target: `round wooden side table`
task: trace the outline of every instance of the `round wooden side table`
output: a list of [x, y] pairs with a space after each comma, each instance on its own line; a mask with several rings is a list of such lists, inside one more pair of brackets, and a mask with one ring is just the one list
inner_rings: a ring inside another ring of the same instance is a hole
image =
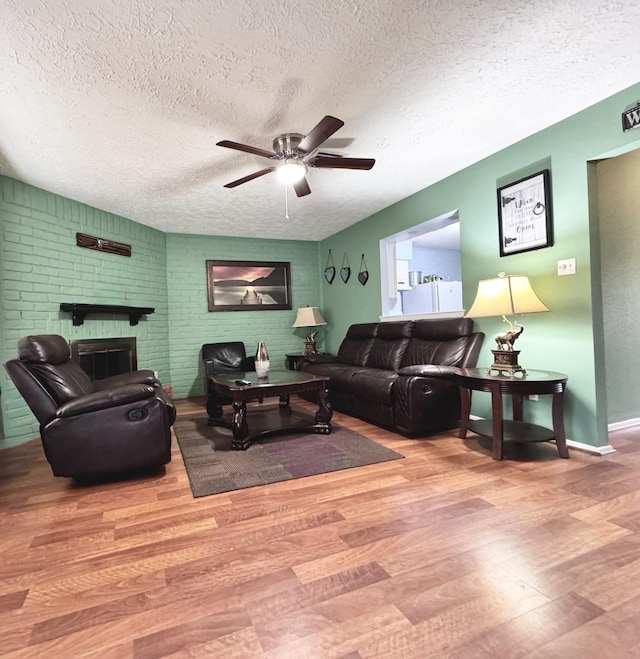
[[[567, 376], [561, 373], [546, 371], [528, 371], [522, 376], [490, 375], [485, 368], [459, 369], [457, 376], [461, 399], [461, 419], [459, 437], [465, 439], [468, 430], [492, 438], [492, 457], [497, 460], [502, 459], [504, 441], [529, 442], [543, 442], [555, 440], [559, 455], [563, 458], [569, 457], [564, 428], [564, 398]], [[530, 395], [547, 395], [553, 395], [552, 406], [552, 430], [523, 421], [523, 397]], [[471, 396], [473, 391], [482, 391], [491, 393], [492, 407], [492, 419], [470, 420]], [[512, 397], [513, 420], [504, 420], [503, 416], [502, 397], [503, 393]]]

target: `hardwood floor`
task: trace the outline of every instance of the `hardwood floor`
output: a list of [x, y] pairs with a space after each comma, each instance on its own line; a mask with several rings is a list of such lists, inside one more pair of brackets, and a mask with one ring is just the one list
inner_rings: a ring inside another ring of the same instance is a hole
[[[38, 440], [0, 452], [0, 654], [4, 657], [206, 657], [325, 658], [416, 657], [617, 659], [640, 655], [640, 429], [620, 430], [610, 438], [617, 453], [601, 458], [572, 450], [570, 460], [559, 459], [554, 445], [536, 445], [534, 457], [521, 450], [502, 462], [492, 461], [489, 444], [457, 439], [456, 432], [414, 441], [337, 413], [334, 420], [403, 454], [405, 459], [229, 493], [193, 499], [177, 444], [166, 472], [128, 481], [83, 487], [52, 476]], [[176, 402], [181, 413], [205, 408], [203, 399]]]

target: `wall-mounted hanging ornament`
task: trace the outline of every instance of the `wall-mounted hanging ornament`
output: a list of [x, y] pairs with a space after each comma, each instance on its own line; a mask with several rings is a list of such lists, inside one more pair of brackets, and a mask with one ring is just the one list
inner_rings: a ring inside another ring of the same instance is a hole
[[327, 282], [331, 285], [335, 277], [336, 271], [332, 256], [331, 249], [329, 249], [327, 264], [324, 271], [324, 275]]
[[360, 283], [364, 286], [367, 282], [369, 277], [369, 273], [367, 267], [365, 259], [364, 254], [362, 254], [360, 268], [358, 275], [358, 279]]
[[349, 279], [351, 274], [351, 270], [348, 259], [347, 253], [345, 251], [343, 258], [342, 267], [340, 273], [342, 279], [344, 283], [347, 283]]
[[100, 251], [129, 257], [131, 256], [131, 246], [127, 244], [122, 243], [107, 239], [97, 237], [82, 233], [76, 233], [76, 242], [77, 246]]

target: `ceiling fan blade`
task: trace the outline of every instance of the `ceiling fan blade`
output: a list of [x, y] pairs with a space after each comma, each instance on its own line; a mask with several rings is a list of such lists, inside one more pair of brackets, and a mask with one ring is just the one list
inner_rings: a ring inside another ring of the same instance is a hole
[[296, 193], [297, 197], [302, 197], [307, 195], [311, 193], [311, 190], [306, 179], [304, 176], [301, 180], [294, 183], [293, 186]]
[[341, 158], [322, 156], [317, 156], [308, 163], [311, 167], [326, 168], [337, 168], [344, 169], [369, 170], [375, 165], [375, 159], [359, 158]]
[[215, 145], [241, 151], [260, 156], [268, 158], [273, 158], [275, 154], [269, 151], [248, 145], [243, 144], [227, 140], [224, 140], [217, 143]]
[[327, 115], [310, 131], [298, 145], [298, 150], [309, 154], [344, 125], [343, 121], [332, 116]]
[[267, 174], [275, 170], [275, 167], [269, 167], [246, 176], [223, 186], [226, 188], [233, 188], [237, 186]]

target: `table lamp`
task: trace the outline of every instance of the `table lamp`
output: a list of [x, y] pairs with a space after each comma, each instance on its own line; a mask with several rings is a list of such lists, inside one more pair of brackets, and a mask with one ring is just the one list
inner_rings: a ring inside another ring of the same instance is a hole
[[[320, 312], [318, 307], [306, 307], [298, 309], [295, 321], [292, 327], [306, 327], [313, 328], [327, 324]], [[315, 339], [318, 330], [312, 330], [307, 335], [305, 339], [305, 347], [303, 355], [317, 354]]]
[[503, 273], [499, 273], [498, 277], [479, 281], [475, 299], [465, 317], [481, 317], [502, 316], [503, 321], [509, 325], [509, 330], [496, 336], [495, 340], [499, 348], [492, 351], [494, 358], [494, 363], [488, 370], [489, 375], [496, 371], [498, 375], [506, 374], [512, 376], [518, 373], [526, 374], [524, 368], [518, 364], [519, 351], [514, 351], [514, 343], [524, 330], [522, 324], [508, 320], [507, 315], [549, 311], [548, 307], [541, 301], [533, 290], [527, 276], [507, 276]]

